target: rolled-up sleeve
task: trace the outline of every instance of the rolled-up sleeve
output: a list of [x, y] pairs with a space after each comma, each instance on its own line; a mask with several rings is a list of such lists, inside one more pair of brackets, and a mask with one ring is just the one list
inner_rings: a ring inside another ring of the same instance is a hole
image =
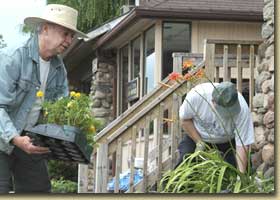
[[[1, 54], [0, 57], [0, 137], [5, 143], [9, 143], [12, 138], [19, 134], [12, 121], [8, 113], [8, 111], [13, 104], [15, 103], [16, 93], [16, 82], [17, 78], [19, 75], [19, 59], [12, 59], [9, 56]], [[17, 58], [16, 56], [15, 54], [15, 58]]]
[[246, 145], [250, 145], [254, 143], [254, 129], [253, 122], [250, 110], [244, 98], [244, 97], [239, 94], [239, 100], [241, 108], [241, 111], [236, 120], [236, 128], [235, 132], [236, 136], [235, 135], [236, 145], [239, 146]]

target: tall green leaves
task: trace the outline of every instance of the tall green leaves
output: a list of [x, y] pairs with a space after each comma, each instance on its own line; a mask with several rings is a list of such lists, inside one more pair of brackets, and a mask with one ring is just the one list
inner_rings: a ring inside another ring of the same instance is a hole
[[53, 3], [66, 5], [74, 8], [78, 10], [79, 14], [78, 21], [78, 29], [84, 32], [87, 32], [91, 29], [95, 27], [100, 25], [106, 21], [111, 19], [116, 16], [120, 15], [120, 7], [127, 1], [123, 0], [47, 0], [48, 5], [49, 4], [53, 4]]
[[268, 178], [260, 177], [255, 174], [250, 175], [248, 174], [242, 174], [237, 168], [226, 162], [217, 150], [211, 149], [208, 152], [198, 151], [191, 154], [175, 169], [165, 173], [160, 183], [159, 191], [165, 193], [225, 193], [223, 192], [232, 193], [274, 193], [274, 178]]

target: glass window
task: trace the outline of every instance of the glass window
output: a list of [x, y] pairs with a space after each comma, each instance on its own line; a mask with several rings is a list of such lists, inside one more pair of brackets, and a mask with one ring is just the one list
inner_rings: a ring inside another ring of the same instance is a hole
[[145, 62], [144, 61], [145, 66], [144, 70], [145, 76], [145, 81], [144, 88], [145, 93], [147, 93], [153, 89], [154, 87], [154, 78], [155, 60], [155, 28], [153, 27], [146, 31], [144, 36], [145, 38], [144, 46], [145, 48], [144, 52]]
[[132, 43], [132, 66], [131, 73], [132, 77], [131, 78], [132, 80], [137, 77], [139, 76], [140, 66], [140, 37], [136, 38]]
[[121, 106], [121, 110], [122, 114], [126, 109], [127, 111], [128, 105], [127, 95], [128, 89], [127, 90], [128, 76], [128, 47], [127, 45], [121, 49], [121, 55], [120, 53], [121, 59], [121, 93], [120, 98]]
[[173, 60], [172, 53], [175, 52], [190, 52], [191, 50], [191, 36], [190, 23], [176, 22], [164, 22], [163, 25], [163, 53], [162, 57], [163, 61], [162, 68], [162, 79], [164, 79], [170, 73], [173, 71]]

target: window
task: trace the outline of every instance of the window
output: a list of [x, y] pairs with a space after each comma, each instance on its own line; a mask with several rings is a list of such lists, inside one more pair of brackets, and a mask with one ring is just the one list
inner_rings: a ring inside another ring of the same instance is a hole
[[121, 75], [120, 73], [121, 79], [121, 110], [120, 108], [122, 114], [126, 109], [127, 111], [128, 105], [127, 95], [128, 89], [127, 90], [128, 76], [128, 45], [127, 45], [121, 49], [121, 55], [120, 53], [121, 59]]
[[144, 39], [145, 37], [144, 48], [144, 54], [145, 60], [144, 65], [145, 63], [144, 72], [145, 81], [144, 85], [145, 93], [146, 94], [151, 91], [154, 87], [154, 78], [155, 60], [155, 28], [153, 27], [151, 28], [145, 32]]
[[138, 77], [139, 76], [140, 68], [140, 41], [141, 41], [140, 37], [136, 38], [132, 43], [132, 58], [131, 75], [132, 77], [131, 78], [132, 80]]
[[163, 42], [162, 46], [163, 48], [163, 52], [162, 59], [163, 57], [162, 71], [162, 79], [164, 79], [170, 73], [173, 71], [173, 60], [172, 53], [175, 52], [190, 52], [191, 50], [191, 36], [190, 23], [178, 22], [164, 22], [163, 25]]

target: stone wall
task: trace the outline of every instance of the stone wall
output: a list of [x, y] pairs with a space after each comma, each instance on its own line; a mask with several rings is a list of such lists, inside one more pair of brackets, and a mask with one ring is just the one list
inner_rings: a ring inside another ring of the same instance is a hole
[[[113, 110], [113, 96], [112, 98], [113, 90], [113, 84], [114, 78], [113, 74], [114, 70], [113, 69], [114, 65], [103, 62], [99, 62], [96, 58], [92, 62], [92, 67], [93, 73], [91, 89], [90, 95], [92, 102], [92, 106], [91, 104], [93, 114], [95, 118], [101, 121], [104, 127], [108, 124], [114, 119]], [[93, 163], [86, 165], [79, 165], [79, 185], [78, 191], [81, 193], [94, 193], [94, 178]]]
[[274, 172], [274, 113], [274, 0], [264, 0], [264, 10], [263, 8], [264, 23], [262, 27], [262, 36], [264, 40], [263, 44], [260, 45], [258, 54], [259, 60], [257, 64], [257, 74], [255, 87], [256, 91], [256, 95], [254, 96], [253, 103], [254, 110], [253, 115], [253, 119], [255, 127], [255, 145], [253, 145], [253, 149], [255, 152], [252, 157], [252, 164], [253, 168], [264, 173], [266, 177], [267, 176], [272, 176]]
[[93, 59], [93, 75], [91, 91], [90, 95], [92, 99], [92, 107], [93, 115], [94, 115], [96, 119], [100, 120], [104, 125], [105, 126], [110, 122], [113, 120], [113, 96], [112, 98], [113, 90], [113, 79], [114, 81], [113, 72], [113, 65], [102, 62], [97, 62], [97, 59]]

